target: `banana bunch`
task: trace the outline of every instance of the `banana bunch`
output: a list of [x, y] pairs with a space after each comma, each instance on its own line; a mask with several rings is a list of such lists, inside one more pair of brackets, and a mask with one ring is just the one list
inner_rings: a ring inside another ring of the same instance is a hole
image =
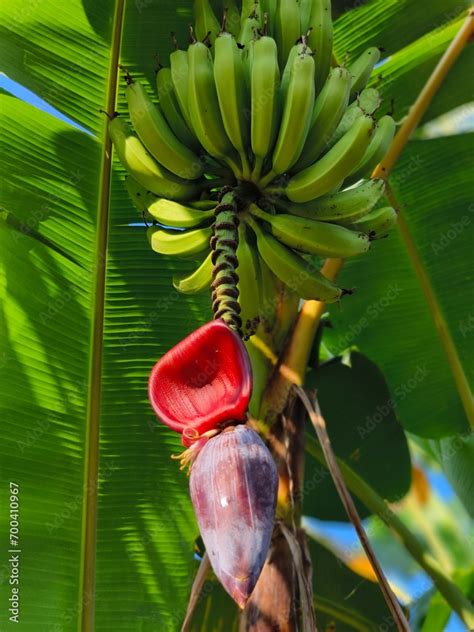
[[395, 133], [395, 124], [390, 115], [375, 118], [382, 102], [377, 90], [366, 85], [380, 57], [380, 49], [371, 46], [349, 65], [336, 65], [333, 55], [333, 31], [330, 0], [242, 0], [222, 3], [222, 14], [217, 16], [208, 0], [194, 0], [194, 22], [187, 51], [176, 45], [169, 58], [169, 67], [161, 66], [156, 75], [157, 100], [143, 84], [125, 71], [126, 93], [131, 130], [125, 116], [114, 114], [109, 121], [109, 133], [117, 155], [128, 173], [127, 188], [135, 205], [149, 225], [148, 238], [152, 248], [161, 255], [182, 256], [197, 262], [190, 273], [173, 278], [174, 287], [185, 294], [210, 290], [215, 264], [210, 245], [220, 238], [215, 228], [215, 216], [223, 190], [234, 192], [238, 229], [224, 240], [236, 251], [229, 259], [240, 279], [237, 285], [244, 335], [251, 335], [269, 310], [263, 307], [270, 273], [302, 298], [335, 302], [347, 292], [322, 276], [305, 255], [346, 258], [366, 253], [374, 239], [386, 236], [396, 221], [396, 210], [383, 204], [384, 181], [369, 179], [373, 170], [386, 153]]

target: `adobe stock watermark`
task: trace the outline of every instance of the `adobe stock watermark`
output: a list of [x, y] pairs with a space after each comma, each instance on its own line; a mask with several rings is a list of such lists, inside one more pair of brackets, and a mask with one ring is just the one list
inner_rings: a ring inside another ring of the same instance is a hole
[[20, 623], [20, 559], [21, 553], [19, 533], [20, 515], [20, 506], [19, 502], [20, 494], [20, 490], [19, 485], [15, 482], [11, 481], [9, 485], [9, 529], [8, 536], [9, 540], [8, 557], [8, 582], [10, 589], [10, 593], [8, 599], [8, 617], [10, 622], [15, 623]]
[[474, 314], [471, 314], [468, 316], [459, 323], [459, 330], [463, 338], [465, 338], [474, 331]]
[[448, 228], [439, 236], [439, 238], [432, 242], [431, 247], [434, 254], [437, 255], [442, 252], [454, 241], [471, 225], [474, 212], [474, 204], [470, 204], [468, 211], [468, 214], [466, 214], [456, 221], [450, 223]]
[[355, 322], [350, 324], [347, 328], [344, 333], [339, 335], [337, 341], [339, 348], [346, 348], [359, 336], [362, 331], [378, 318], [383, 311], [397, 300], [403, 289], [396, 283], [392, 283], [378, 300], [371, 303], [367, 308], [362, 316]]
[[420, 385], [430, 373], [426, 365], [417, 366], [412, 376], [405, 382], [396, 386], [393, 392], [393, 397], [382, 404], [377, 406], [374, 413], [367, 416], [365, 424], [357, 426], [357, 433], [362, 440], [372, 433], [375, 429], [395, 408], [398, 402], [402, 401]]

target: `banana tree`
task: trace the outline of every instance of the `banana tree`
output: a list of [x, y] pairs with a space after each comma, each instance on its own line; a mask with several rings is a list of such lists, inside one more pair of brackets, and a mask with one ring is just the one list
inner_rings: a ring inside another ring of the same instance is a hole
[[[303, 516], [328, 521], [349, 519], [335, 487], [355, 500], [348, 511], [360, 530], [360, 518], [379, 516], [425, 574], [435, 593], [426, 618], [427, 625], [455, 611], [469, 630], [474, 624], [469, 555], [453, 569], [442, 565], [432, 541], [402, 519], [397, 509], [412, 485], [408, 438], [429, 453], [445, 472], [472, 517], [472, 503], [472, 313], [470, 256], [472, 133], [424, 136], [423, 125], [471, 101], [469, 74], [473, 62], [472, 19], [466, 2], [439, 0], [423, 5], [412, 0], [333, 3], [334, 37], [333, 59], [320, 40], [320, 63], [350, 68], [368, 50], [381, 47], [383, 63], [374, 70], [368, 87], [381, 95], [376, 117], [393, 115], [399, 131], [374, 175], [388, 183], [386, 208], [398, 209], [398, 222], [388, 239], [373, 242], [369, 253], [345, 262], [333, 255], [322, 267], [329, 288], [347, 288], [352, 295], [328, 307], [316, 297], [271, 286], [271, 328], [248, 327], [246, 344], [255, 376], [251, 426], [265, 438], [279, 470], [278, 525], [259, 583], [242, 614], [210, 572], [189, 496], [187, 477], [170, 457], [183, 450], [178, 436], [158, 422], [147, 398], [147, 380], [154, 363], [179, 341], [213, 318], [209, 293], [180, 293], [192, 270], [207, 260], [156, 253], [147, 244], [147, 210], [144, 217], [112, 142], [110, 116], [125, 120], [129, 107], [123, 75], [145, 87], [145, 95], [155, 101], [156, 65], [166, 65], [176, 42], [185, 48], [194, 17], [192, 3], [111, 0], [34, 3], [6, 0], [2, 4], [1, 71], [39, 96], [62, 116], [52, 115], [3, 91], [1, 95], [1, 155], [5, 166], [1, 189], [0, 226], [2, 281], [0, 387], [2, 409], [1, 484], [4, 551], [0, 575], [5, 630], [16, 621], [24, 630], [202, 630], [354, 630], [401, 629], [409, 608], [397, 611], [376, 559], [371, 560], [379, 572], [361, 577], [320, 541], [308, 540]], [[270, 180], [286, 170], [290, 147], [280, 145], [268, 183], [277, 207], [282, 185]], [[256, 207], [248, 222], [258, 241], [267, 237], [261, 226], [275, 223], [272, 209]], [[317, 395], [318, 404], [309, 417], [295, 393], [294, 383]], [[328, 456], [323, 435], [314, 436], [310, 418], [318, 426], [324, 417], [332, 448]], [[214, 14], [230, 16], [236, 4], [214, 2]], [[292, 202], [299, 204], [306, 183], [295, 182]], [[309, 262], [316, 278], [324, 260], [313, 255]], [[280, 38], [288, 25], [280, 21]]]

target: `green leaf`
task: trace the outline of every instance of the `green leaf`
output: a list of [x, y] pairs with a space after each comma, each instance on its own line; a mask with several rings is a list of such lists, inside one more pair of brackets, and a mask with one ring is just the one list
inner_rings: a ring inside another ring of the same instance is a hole
[[205, 582], [190, 624], [190, 632], [201, 632], [208, 630], [214, 632], [237, 632], [239, 621], [239, 610], [235, 603], [225, 591], [219, 582], [214, 577]]
[[[445, 629], [452, 612], [450, 608], [439, 592], [436, 592], [430, 601], [427, 613], [421, 628], [421, 632], [444, 632]], [[469, 596], [471, 600], [474, 598], [474, 572], [471, 570], [467, 571], [461, 570], [456, 570], [453, 578], [455, 582], [461, 589], [465, 595]]]
[[[393, 110], [395, 119], [399, 122], [405, 116], [447, 48], [456, 35], [465, 20], [465, 13], [462, 18], [427, 34], [393, 55], [388, 61], [375, 70], [370, 84], [379, 89], [384, 99], [379, 115]], [[468, 45], [462, 52], [439, 89], [422, 120], [429, 121], [455, 108], [472, 100], [472, 92], [465, 78], [469, 76], [474, 63], [474, 47]]]
[[468, 228], [473, 222], [470, 195], [473, 134], [426, 141], [412, 141], [402, 156], [391, 178], [401, 205], [402, 230], [395, 229], [388, 239], [374, 243], [370, 252], [362, 258], [346, 261], [340, 280], [343, 287], [358, 286], [358, 291], [338, 308], [331, 310], [334, 329], [326, 331], [325, 340], [335, 354], [354, 344], [376, 362], [386, 377], [401, 422], [406, 429], [422, 436], [435, 438], [467, 431], [469, 427], [465, 410], [470, 410], [468, 386], [473, 371], [472, 332], [469, 324], [472, 317], [472, 303], [468, 289], [472, 284], [472, 267], [469, 263], [472, 246]]
[[[411, 477], [411, 462], [405, 435], [395, 416], [394, 403], [382, 374], [375, 364], [361, 354], [354, 352], [347, 363], [340, 358], [335, 358], [308, 374], [306, 383], [309, 390], [317, 390], [318, 400], [335, 454], [344, 461], [382, 497], [390, 501], [399, 500], [409, 489]], [[303, 505], [303, 514], [326, 520], [347, 520], [346, 514], [328, 471], [313, 457], [308, 455], [305, 465], [305, 475]], [[370, 513], [360, 502], [356, 501], [360, 513], [363, 518]]]
[[461, 435], [438, 440], [431, 440], [430, 445], [436, 456], [447, 477], [470, 516], [474, 518], [474, 433], [466, 436]]
[[320, 544], [308, 538], [308, 544], [313, 565], [313, 587], [318, 629], [323, 630], [335, 629], [339, 632], [368, 632], [382, 629], [395, 630], [396, 628], [378, 585], [361, 577], [352, 571], [339, 559]]
[[422, 3], [416, 0], [371, 0], [367, 2], [357, 2], [354, 9], [344, 14], [335, 23], [335, 47], [338, 58], [343, 60], [345, 53], [349, 54], [351, 60], [361, 54], [366, 47], [373, 46], [384, 47], [383, 56], [389, 57], [404, 47], [434, 30], [447, 24], [464, 12], [465, 16], [470, 5], [469, 0], [433, 0], [428, 3]]
[[[2, 375], [0, 381], [4, 432], [1, 446], [2, 480], [20, 484], [22, 537], [29, 557], [22, 567], [22, 599], [34, 627], [77, 625], [81, 611], [83, 559], [92, 560], [84, 541], [84, 504], [91, 495], [90, 479], [96, 457], [92, 433], [97, 430], [98, 417], [90, 412], [88, 403], [99, 376], [90, 373], [90, 364], [102, 348], [91, 336], [100, 323], [93, 315], [101, 296], [96, 284], [98, 254], [96, 247], [101, 172], [99, 144], [93, 138], [13, 98], [1, 96], [2, 129], [10, 132], [2, 137], [2, 152], [11, 157], [11, 177], [1, 193], [2, 215], [0, 237], [4, 272], [2, 287]], [[177, 436], [158, 426], [147, 400], [146, 383], [152, 363], [181, 337], [206, 320], [209, 314], [206, 298], [182, 298], [172, 289], [171, 276], [184, 265], [162, 259], [148, 249], [144, 228], [130, 228], [126, 225], [137, 218], [117, 175], [112, 186], [103, 345], [99, 462], [99, 504], [97, 514], [96, 624], [99, 629], [127, 630], [139, 620], [143, 630], [178, 626], [184, 614], [193, 572], [193, 542], [198, 532], [188, 497], [186, 477], [168, 457], [182, 449]], [[2, 532], [7, 533], [8, 513], [2, 512]], [[1, 598], [6, 602], [8, 583], [0, 588]], [[8, 488], [3, 485], [1, 493], [6, 504]], [[88, 509], [89, 520], [94, 517], [94, 507]], [[27, 151], [29, 170], [23, 169]]]

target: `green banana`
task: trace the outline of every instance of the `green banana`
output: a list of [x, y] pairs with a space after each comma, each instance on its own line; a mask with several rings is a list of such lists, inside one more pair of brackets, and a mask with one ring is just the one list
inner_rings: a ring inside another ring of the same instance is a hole
[[371, 87], [362, 91], [355, 101], [349, 105], [344, 114], [341, 121], [337, 127], [333, 135], [326, 144], [326, 150], [330, 149], [336, 142], [346, 134], [355, 123], [357, 119], [366, 114], [373, 115], [380, 106], [381, 100], [379, 92]]
[[[250, 98], [251, 88], [251, 71], [253, 60], [254, 47], [256, 39], [258, 39], [259, 36], [250, 40], [241, 53], [245, 74], [245, 78], [247, 89], [248, 98]], [[248, 108], [245, 114], [250, 126], [250, 111]]]
[[173, 285], [176, 290], [184, 294], [196, 294], [204, 291], [210, 288], [212, 277], [213, 264], [212, 263], [212, 251], [199, 266], [192, 273], [177, 274], [173, 276]]
[[248, 229], [243, 221], [239, 226], [239, 242], [236, 254], [238, 262], [237, 272], [239, 279], [237, 286], [239, 293], [239, 303], [241, 307], [240, 316], [242, 320], [242, 330], [245, 336], [251, 336], [255, 331], [259, 322], [260, 300], [260, 292], [259, 279], [260, 273], [258, 257], [258, 253], [250, 243], [246, 233]]
[[191, 119], [188, 108], [188, 74], [189, 72], [188, 57], [187, 51], [176, 48], [170, 55], [170, 61], [171, 75], [175, 92], [179, 107], [188, 127], [194, 135]]
[[147, 94], [143, 86], [127, 75], [127, 87], [125, 91], [131, 120], [134, 128], [143, 144], [153, 157], [167, 169], [176, 175], [184, 179], [191, 180], [199, 178], [203, 172], [203, 164], [195, 154], [177, 139], [160, 111], [153, 103]]
[[282, 244], [272, 236], [262, 230], [252, 218], [248, 216], [247, 221], [256, 235], [259, 254], [267, 265], [278, 278], [302, 298], [307, 300], [312, 299], [328, 302], [335, 302], [348, 292], [336, 286], [322, 275], [319, 271], [313, 268], [310, 263]]
[[297, 0], [277, 0], [277, 6], [275, 24], [275, 37], [278, 47], [278, 58], [279, 66], [283, 69], [292, 47], [299, 38], [301, 34], [300, 27], [300, 14]]
[[315, 76], [315, 84], [316, 94], [319, 94], [324, 84], [329, 73], [332, 59], [333, 41], [333, 29], [330, 0], [313, 0], [310, 20], [309, 24], [308, 43], [311, 49], [315, 52], [317, 56]]
[[315, 99], [314, 78], [314, 60], [310, 50], [305, 48], [302, 53], [294, 56], [290, 79], [283, 109], [282, 119], [272, 158], [272, 169], [261, 181], [261, 186], [264, 187], [277, 176], [286, 172], [297, 162], [305, 143], [309, 128]]
[[255, 10], [256, 0], [242, 0], [241, 17], [241, 27], [243, 26], [245, 21], [254, 11]]
[[314, 163], [324, 149], [336, 130], [343, 116], [348, 104], [350, 88], [350, 73], [344, 68], [338, 67], [331, 70], [324, 86], [316, 99], [310, 123], [310, 127], [302, 153], [294, 168], [295, 173]]
[[240, 31], [241, 16], [235, 0], [223, 0], [222, 5], [223, 10], [225, 18], [224, 23], [225, 29], [237, 38]]
[[391, 207], [384, 207], [382, 208], [377, 208], [355, 222], [351, 225], [354, 229], [362, 231], [368, 235], [371, 240], [381, 239], [387, 235], [391, 228], [396, 224], [397, 218], [397, 212]]
[[275, 37], [275, 26], [277, 7], [277, 0], [260, 0], [260, 3], [262, 15], [263, 16], [267, 15], [266, 28], [265, 34], [271, 37]]
[[263, 328], [266, 333], [274, 333], [274, 326], [277, 314], [277, 304], [279, 295], [282, 287], [282, 282], [273, 273], [263, 259], [259, 255], [259, 267], [260, 273], [259, 278], [260, 322]]
[[195, 184], [184, 181], [162, 167], [152, 159], [139, 139], [132, 134], [128, 125], [118, 116], [114, 116], [109, 122], [108, 128], [109, 134], [120, 162], [133, 178], [147, 190], [166, 198], [185, 201], [199, 197], [201, 189]]
[[352, 78], [351, 85], [351, 98], [353, 97], [365, 87], [375, 66], [380, 59], [380, 50], [375, 47], [369, 47], [348, 67]]
[[189, 64], [188, 79], [188, 106], [193, 129], [201, 144], [210, 155], [226, 162], [239, 178], [241, 174], [240, 168], [235, 161], [233, 148], [226, 134], [220, 111], [216, 88], [214, 80], [213, 61], [209, 50], [206, 45], [201, 42], [193, 42], [188, 49], [188, 60]]
[[307, 44], [305, 39], [305, 42], [300, 41], [295, 44], [291, 49], [286, 62], [283, 72], [281, 76], [280, 89], [280, 99], [283, 104], [285, 103], [287, 93], [291, 75], [291, 71], [295, 58], [298, 54], [302, 54], [307, 48]]
[[230, 141], [239, 154], [241, 159], [243, 179], [248, 180], [250, 176], [250, 168], [246, 152], [249, 144], [250, 134], [250, 128], [247, 115], [250, 104], [250, 100], [247, 87], [244, 64], [236, 41], [230, 33], [222, 32], [215, 42], [214, 76], [220, 110], [225, 131]]
[[267, 36], [263, 36], [256, 40], [253, 49], [253, 57], [251, 69], [251, 145], [255, 158], [255, 162], [251, 178], [255, 181], [259, 179], [264, 159], [271, 151], [275, 141], [279, 119], [279, 90], [280, 76], [277, 53], [277, 46], [275, 40]]
[[189, 205], [193, 208], [201, 210], [211, 210], [209, 209], [215, 210], [216, 207], [218, 203], [216, 200], [212, 200], [204, 199], [202, 200], [195, 200], [190, 202]]
[[341, 224], [349, 224], [364, 216], [374, 208], [384, 193], [385, 189], [385, 182], [381, 179], [370, 179], [356, 186], [334, 194], [324, 196], [312, 201], [300, 204], [290, 202], [276, 201], [277, 206], [285, 212], [301, 217], [328, 222], [333, 222]]
[[358, 164], [369, 145], [373, 133], [374, 123], [372, 117], [365, 115], [358, 119], [352, 128], [321, 158], [314, 164], [293, 176], [289, 181], [284, 192], [289, 199], [294, 202], [306, 202], [329, 193], [345, 179], [355, 163]]
[[311, 0], [299, 0], [300, 22], [300, 26], [301, 34], [305, 35], [308, 31], [310, 26], [310, 22], [313, 2]]
[[200, 210], [189, 207], [174, 201], [163, 198], [157, 199], [147, 206], [148, 213], [157, 221], [164, 226], [170, 226], [178, 228], [192, 228], [203, 224], [214, 216], [214, 209], [204, 210]]
[[243, 22], [239, 34], [237, 38], [238, 45], [243, 48], [242, 53], [247, 48], [252, 40], [255, 39], [256, 31], [260, 28], [261, 24], [261, 18], [259, 13], [257, 13], [255, 7]]
[[221, 29], [221, 27], [211, 6], [209, 0], [194, 0], [195, 32], [196, 38], [201, 41], [208, 39], [211, 45], [213, 45], [217, 36]]
[[268, 224], [272, 235], [286, 245], [299, 251], [323, 257], [336, 258], [346, 258], [366, 253], [370, 246], [370, 242], [366, 234], [362, 232], [357, 232], [339, 225], [330, 223], [317, 221], [288, 214], [271, 215], [262, 211], [257, 205], [250, 205], [251, 213]]
[[212, 231], [211, 227], [205, 228], [201, 228], [189, 231], [172, 231], [157, 227], [150, 227], [147, 231], [147, 235], [151, 246], [154, 251], [163, 255], [182, 256], [190, 256], [195, 255], [205, 250], [209, 247], [209, 242], [212, 235]]
[[168, 124], [181, 143], [195, 151], [200, 151], [200, 145], [196, 138], [189, 128], [181, 112], [175, 92], [171, 74], [171, 69], [166, 67], [160, 67], [156, 75], [156, 83], [160, 107]]
[[391, 116], [385, 115], [379, 120], [372, 140], [361, 161], [351, 173], [345, 182], [345, 185], [350, 185], [365, 177], [368, 177], [376, 166], [385, 156], [390, 146], [394, 136], [396, 128], [396, 124]]
[[148, 206], [157, 200], [157, 197], [139, 184], [132, 176], [128, 176], [125, 181], [126, 188], [137, 210], [141, 212], [146, 218], [151, 220], [151, 217], [148, 212]]

